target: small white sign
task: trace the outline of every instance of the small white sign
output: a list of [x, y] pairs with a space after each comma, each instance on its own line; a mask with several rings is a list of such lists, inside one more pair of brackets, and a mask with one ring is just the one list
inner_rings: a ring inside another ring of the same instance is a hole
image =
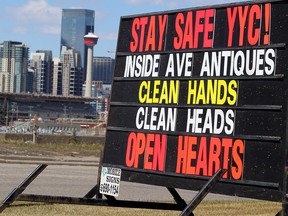
[[101, 177], [100, 182], [100, 188], [99, 190], [101, 194], [104, 194], [116, 197], [119, 195], [120, 184], [121, 174], [121, 169], [117, 168], [107, 167], [102, 167]]

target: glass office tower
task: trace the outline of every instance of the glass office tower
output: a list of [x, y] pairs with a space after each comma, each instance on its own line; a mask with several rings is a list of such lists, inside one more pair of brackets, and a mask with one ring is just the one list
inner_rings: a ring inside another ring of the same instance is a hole
[[94, 32], [94, 27], [95, 13], [93, 10], [81, 9], [63, 9], [62, 12], [61, 35], [60, 54], [61, 52], [62, 46], [73, 49], [77, 52], [80, 53], [81, 63], [84, 73], [84, 77], [86, 77], [87, 52], [87, 48], [84, 44], [84, 36], [90, 32]]
[[29, 57], [29, 49], [26, 45], [21, 42], [9, 41], [5, 41], [0, 44], [0, 92], [15, 93], [20, 93], [28, 91], [27, 84], [28, 63]]
[[103, 81], [104, 84], [112, 84], [113, 74], [114, 70], [115, 60], [109, 57], [94, 57], [93, 60], [93, 69], [92, 80], [97, 81]]

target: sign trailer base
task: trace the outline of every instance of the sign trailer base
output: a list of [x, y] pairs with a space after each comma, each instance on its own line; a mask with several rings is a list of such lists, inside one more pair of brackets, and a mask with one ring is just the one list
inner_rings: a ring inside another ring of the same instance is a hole
[[[101, 193], [98, 198], [97, 196], [99, 188], [98, 185], [94, 186], [83, 198], [68, 197], [62, 196], [50, 196], [42, 195], [26, 194], [22, 194], [27, 187], [48, 165], [44, 164], [41, 164], [16, 188], [4, 199], [0, 206], [0, 213], [12, 204], [15, 200], [22, 201], [42, 202], [49, 203], [73, 204], [82, 205], [108, 206], [115, 207], [137, 208], [150, 209], [174, 210], [181, 211], [180, 216], [194, 216], [193, 212], [198, 205], [206, 196], [216, 184], [226, 171], [227, 170], [220, 169], [216, 172], [198, 193], [188, 205], [182, 198], [176, 190], [175, 188], [167, 188], [170, 193], [173, 197], [176, 203], [170, 203], [148, 202], [137, 201], [119, 200], [112, 196], [104, 195], [106, 199], [103, 199]], [[96, 198], [92, 197], [96, 196]]]

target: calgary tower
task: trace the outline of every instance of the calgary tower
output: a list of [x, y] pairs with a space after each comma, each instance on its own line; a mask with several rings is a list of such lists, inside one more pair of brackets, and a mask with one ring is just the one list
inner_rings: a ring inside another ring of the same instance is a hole
[[87, 62], [86, 79], [86, 84], [85, 93], [85, 97], [92, 97], [92, 72], [93, 54], [93, 47], [97, 44], [98, 38], [94, 33], [90, 32], [88, 34], [84, 36], [84, 40], [85, 46], [86, 44], [88, 48], [87, 53]]

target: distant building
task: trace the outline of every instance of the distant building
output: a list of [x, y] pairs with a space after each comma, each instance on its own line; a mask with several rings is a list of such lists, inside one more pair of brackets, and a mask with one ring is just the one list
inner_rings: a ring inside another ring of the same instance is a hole
[[63, 46], [70, 48], [74, 48], [76, 52], [80, 53], [81, 63], [82, 68], [83, 66], [84, 72], [84, 77], [86, 77], [87, 51], [87, 47], [84, 44], [84, 36], [90, 32], [90, 31], [94, 32], [95, 13], [93, 10], [81, 9], [63, 9], [62, 12], [61, 35], [61, 40], [60, 49], [60, 53]]
[[26, 83], [27, 83], [26, 87], [26, 91], [27, 93], [31, 93], [34, 92], [35, 87], [34, 83], [35, 84], [34, 82], [35, 72], [33, 69], [29, 68], [28, 69], [27, 76], [26, 81], [27, 79]]
[[52, 51], [44, 50], [37, 50], [36, 53], [32, 53], [31, 56], [31, 60], [30, 58], [29, 65], [30, 69], [34, 70], [34, 79], [33, 92], [51, 94], [52, 92], [52, 82], [53, 68], [52, 55]]
[[[102, 91], [103, 87], [103, 82], [101, 81], [92, 81], [92, 86], [91, 97], [96, 97], [94, 98], [98, 97], [99, 93], [99, 91]], [[83, 84], [82, 92], [82, 96], [86, 95], [85, 94], [86, 87], [86, 83]]]
[[[111, 85], [105, 85], [104, 86], [103, 81], [92, 81], [92, 93], [91, 97], [92, 97], [96, 98], [94, 102], [90, 102], [90, 104], [96, 111], [98, 116], [100, 113], [108, 111], [110, 94], [111, 94]], [[84, 84], [83, 87], [82, 94], [85, 95], [86, 84]]]
[[104, 84], [110, 84], [112, 83], [114, 68], [115, 63], [115, 59], [113, 59], [109, 57], [94, 57], [93, 60], [93, 67], [92, 80], [97, 81], [103, 81]]
[[57, 95], [61, 95], [62, 91], [62, 81], [61, 77], [62, 71], [62, 65], [60, 61], [60, 58], [53, 58], [53, 78], [52, 91], [52, 95], [56, 96]]
[[61, 54], [61, 58], [59, 59], [54, 59], [53, 74], [53, 95], [72, 96], [82, 96], [83, 71], [80, 65], [80, 57], [78, 52], [71, 48], [68, 48], [64, 46], [62, 49]]
[[27, 92], [27, 77], [28, 69], [29, 53], [29, 49], [26, 45], [21, 42], [9, 41], [4, 41], [0, 46], [0, 92], [14, 93], [18, 93]]

